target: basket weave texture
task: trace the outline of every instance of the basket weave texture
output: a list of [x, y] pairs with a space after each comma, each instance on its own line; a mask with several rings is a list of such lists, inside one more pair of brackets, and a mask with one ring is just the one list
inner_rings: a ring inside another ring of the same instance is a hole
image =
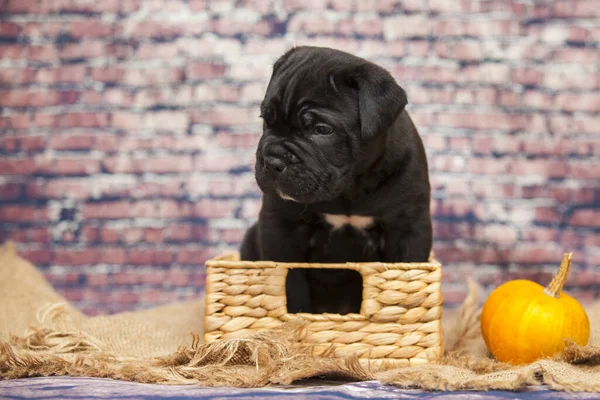
[[[441, 327], [442, 308], [441, 279], [441, 264], [432, 257], [429, 262], [415, 263], [355, 263], [333, 264], [303, 263], [285, 263], [266, 261], [240, 261], [239, 253], [224, 254], [207, 262], [205, 333], [206, 342], [242, 336], [264, 329], [274, 328], [287, 321], [301, 320], [307, 323], [305, 333], [299, 340], [300, 345], [309, 345], [318, 354], [332, 350], [336, 356], [356, 355], [362, 364], [373, 367], [424, 364], [441, 359], [443, 351]], [[294, 268], [332, 268], [356, 270], [363, 276], [363, 298], [359, 314], [315, 314], [303, 313], [291, 314], [287, 312], [286, 303], [285, 283], [288, 270]]]

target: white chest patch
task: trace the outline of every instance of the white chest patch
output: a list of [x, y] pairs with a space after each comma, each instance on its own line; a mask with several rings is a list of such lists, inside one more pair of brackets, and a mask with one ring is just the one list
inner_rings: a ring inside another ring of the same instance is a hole
[[346, 225], [350, 225], [357, 229], [363, 230], [374, 224], [374, 218], [369, 216], [352, 215], [332, 214], [322, 214], [326, 221], [328, 223], [335, 229], [339, 229]]
[[295, 199], [287, 195], [280, 191], [278, 193], [281, 198], [285, 200], [297, 202]]

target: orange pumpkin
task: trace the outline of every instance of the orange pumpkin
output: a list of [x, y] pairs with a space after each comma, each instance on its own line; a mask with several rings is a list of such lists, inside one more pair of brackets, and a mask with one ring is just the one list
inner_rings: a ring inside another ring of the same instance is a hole
[[482, 334], [488, 349], [498, 360], [515, 365], [529, 363], [542, 358], [553, 356], [564, 348], [568, 339], [580, 345], [587, 344], [590, 334], [589, 319], [584, 309], [577, 300], [562, 292], [571, 265], [572, 253], [566, 253], [558, 271], [547, 288], [528, 280], [516, 280], [505, 283], [492, 292], [486, 301], [482, 310], [481, 319]]

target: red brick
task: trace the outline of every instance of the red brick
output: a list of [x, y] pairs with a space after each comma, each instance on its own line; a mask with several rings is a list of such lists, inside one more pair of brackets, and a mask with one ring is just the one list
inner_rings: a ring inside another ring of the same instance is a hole
[[30, 135], [24, 136], [10, 136], [6, 137], [0, 141], [0, 147], [7, 151], [13, 151], [13, 152], [18, 150], [26, 152], [30, 152], [42, 150], [45, 148], [45, 136], [39, 135]]
[[462, 113], [439, 113], [437, 116], [437, 121], [440, 126], [448, 126], [460, 128], [485, 129], [504, 129], [509, 128], [509, 122], [506, 116], [502, 114], [484, 114]]
[[596, 112], [600, 111], [600, 94], [596, 93], [580, 93], [576, 94], [564, 93], [559, 93], [556, 98], [556, 106], [560, 109], [568, 111], [592, 112]]
[[26, 197], [33, 199], [45, 199], [46, 197], [45, 191], [46, 183], [39, 181], [30, 181], [25, 184], [25, 193]]
[[563, 161], [546, 160], [538, 159], [533, 161], [527, 160], [519, 160], [514, 162], [510, 167], [510, 172], [515, 175], [530, 176], [541, 176], [551, 178], [556, 178], [565, 177], [567, 170], [566, 165]]
[[142, 228], [129, 228], [125, 229], [120, 232], [122, 240], [125, 244], [129, 245], [141, 242], [143, 239], [144, 233]]
[[[311, 32], [312, 34], [331, 35], [336, 32], [336, 22], [323, 16], [300, 12], [291, 17], [288, 23], [288, 31], [296, 34], [302, 32]], [[252, 32], [252, 24], [248, 23], [242, 26], [232, 27], [226, 27], [226, 21], [222, 21], [217, 28], [220, 32], [231, 35], [240, 32]]]
[[105, 51], [108, 57], [121, 61], [130, 60], [135, 58], [136, 50], [136, 43], [132, 41], [126, 42], [111, 42], [105, 45]]
[[126, 130], [130, 130], [141, 129], [142, 125], [142, 117], [139, 113], [123, 112], [117, 112], [112, 114], [112, 126], [118, 128]]
[[381, 19], [377, 18], [370, 18], [362, 18], [355, 20], [354, 24], [356, 32], [362, 35], [369, 36], [373, 36], [377, 37], [383, 34], [383, 25]]
[[567, 230], [562, 232], [561, 231], [558, 241], [565, 249], [579, 249], [582, 245], [581, 235], [580, 235], [575, 231], [571, 230]]
[[184, 71], [180, 68], [172, 68], [168, 69], [128, 69], [124, 71], [124, 75], [121, 82], [124, 84], [134, 86], [148, 86], [162, 84], [177, 83], [183, 80], [184, 76]]
[[550, 94], [529, 90], [523, 94], [521, 98], [523, 105], [534, 108], [549, 109], [553, 106], [554, 96]]
[[2, 242], [7, 241], [11, 241], [19, 243], [24, 243], [28, 242], [26, 232], [23, 230], [16, 231], [14, 230], [9, 230], [5, 232], [0, 231], [0, 239]]
[[160, 174], [169, 173], [193, 172], [193, 161], [191, 156], [180, 155], [182, 156], [163, 157], [148, 159], [145, 161], [144, 172], [151, 172]]
[[517, 68], [512, 71], [511, 78], [514, 82], [522, 84], [531, 85], [540, 85], [544, 77], [544, 73], [538, 68], [528, 67], [523, 68]]
[[168, 218], [189, 217], [191, 214], [191, 204], [187, 203], [178, 202], [170, 200], [164, 200], [159, 202], [148, 200], [143, 201], [139, 201], [132, 204], [131, 212], [133, 216], [144, 218]]
[[539, 242], [545, 243], [548, 242], [556, 242], [559, 235], [557, 229], [553, 228], [539, 227], [526, 227], [521, 229], [521, 235], [524, 241]]
[[0, 105], [6, 107], [36, 107], [60, 104], [60, 98], [58, 92], [54, 92], [26, 90], [20, 90], [17, 89], [9, 91], [0, 91]]
[[509, 199], [515, 197], [515, 189], [514, 184], [503, 183], [495, 183], [487, 181], [473, 181], [471, 187], [472, 192], [476, 197], [484, 199]]
[[5, 200], [11, 200], [18, 199], [21, 195], [23, 191], [22, 188], [24, 187], [18, 183], [10, 183], [0, 183], [0, 199]]
[[88, 225], [81, 228], [81, 236], [84, 242], [90, 243], [94, 243], [99, 242], [100, 232], [100, 228], [96, 226], [90, 226]]
[[82, 65], [68, 65], [50, 69], [43, 69], [39, 70], [36, 76], [36, 80], [41, 83], [83, 83], [83, 80], [86, 74], [86, 67]]
[[137, 160], [129, 158], [119, 156], [117, 157], [108, 157], [103, 160], [102, 164], [105, 170], [110, 173], [139, 173], [143, 171], [142, 164], [144, 160]]
[[245, 232], [245, 230], [241, 229], [223, 229], [221, 232], [220, 236], [222, 241], [226, 243], [228, 243], [237, 244], [241, 242], [244, 236]]
[[52, 257], [52, 252], [48, 249], [20, 249], [18, 252], [20, 256], [29, 261], [36, 266], [47, 265], [51, 263]]
[[593, 0], [581, 0], [567, 1], [563, 0], [555, 3], [553, 10], [553, 15], [560, 17], [582, 17], [587, 18], [600, 15], [600, 11], [598, 10], [597, 3]]
[[87, 157], [85, 158], [60, 158], [55, 160], [53, 171], [57, 174], [62, 175], [92, 175], [100, 172], [100, 161], [92, 159]]
[[18, 24], [10, 22], [3, 21], [1, 22], [0, 23], [0, 37], [9, 38], [13, 38], [17, 37], [20, 33], [21, 32], [21, 28]]
[[464, 217], [471, 213], [473, 209], [473, 205], [469, 200], [463, 199], [448, 199], [438, 202], [434, 202], [432, 205], [432, 213], [436, 216], [445, 216], [460, 217]]
[[[546, 243], [536, 244], [522, 243], [516, 247], [512, 253], [511, 260], [512, 262], [520, 264], [540, 264], [557, 263], [559, 264], [562, 257], [562, 250], [557, 247], [559, 246], [553, 246]], [[553, 274], [549, 274], [550, 279]]]
[[124, 248], [120, 247], [110, 247], [106, 248], [103, 248], [101, 252], [100, 261], [101, 263], [108, 264], [121, 265], [125, 264], [126, 258], [126, 253]]
[[181, 223], [183, 224], [174, 224], [167, 227], [163, 232], [163, 234], [165, 241], [174, 242], [182, 242], [191, 241], [193, 237], [193, 225], [191, 224]]
[[91, 75], [92, 79], [102, 82], [118, 82], [122, 80], [125, 73], [123, 68], [109, 66], [107, 67], [91, 67]]
[[600, 226], [600, 210], [590, 209], [579, 209], [574, 211], [572, 215], [569, 219], [569, 224], [574, 226], [589, 227], [596, 227]]
[[121, 236], [122, 230], [120, 229], [107, 227], [103, 227], [99, 229], [99, 236], [100, 240], [104, 243], [117, 243], [121, 240]]
[[[193, 101], [193, 91], [191, 87], [182, 87], [178, 88], [169, 88], [167, 89], [163, 88], [141, 89], [136, 91], [135, 97], [133, 99], [133, 104], [148, 107], [167, 104], [174, 105], [184, 105]], [[214, 100], [214, 95], [210, 98], [203, 96], [202, 100], [207, 101]], [[202, 87], [197, 87], [198, 89]]]
[[[68, 289], [63, 289], [62, 288], [61, 293], [67, 301], [74, 303], [82, 300], [84, 296], [84, 294], [82, 290], [78, 288], [76, 289], [66, 288]], [[90, 309], [86, 310], [86, 315], [99, 315], [100, 313], [96, 310], [88, 310]]]
[[194, 205], [193, 215], [197, 217], [206, 218], [213, 218], [232, 217], [238, 205], [237, 202], [230, 200], [216, 200], [202, 199], [197, 202]]
[[141, 283], [145, 283], [138, 274], [130, 271], [122, 271], [124, 272], [119, 272], [113, 275], [112, 278], [115, 284], [122, 285], [131, 285]]
[[131, 213], [131, 204], [127, 201], [123, 200], [124, 201], [89, 203], [84, 205], [83, 210], [83, 219], [117, 219], [128, 218]]
[[49, 114], [45, 114], [41, 112], [38, 112], [33, 115], [33, 118], [31, 124], [32, 127], [44, 128], [45, 127], [56, 127], [59, 123], [60, 119], [57, 115]]
[[39, 151], [44, 149], [46, 145], [46, 137], [43, 135], [30, 135], [26, 136], [21, 136], [19, 139], [19, 146], [20, 150], [27, 152], [35, 151]]
[[183, 32], [182, 24], [163, 21], [141, 20], [131, 27], [131, 36], [137, 38], [162, 38], [171, 39], [180, 36]]
[[202, 63], [196, 62], [188, 66], [186, 70], [186, 78], [193, 80], [201, 80], [215, 78], [219, 78], [224, 76], [226, 71], [226, 66], [222, 64], [206, 63]]
[[72, 37], [77, 38], [84, 38], [88, 37], [93, 38], [110, 36], [113, 32], [114, 28], [114, 24], [105, 23], [88, 19], [84, 21], [72, 22], [69, 27], [69, 32]]
[[24, 222], [45, 221], [47, 218], [47, 210], [44, 208], [37, 207], [29, 205], [2, 205], [0, 208], [0, 221], [9, 222]]
[[13, 84], [11, 85], [20, 84], [30, 83], [34, 80], [35, 74], [35, 70], [28, 68], [2, 68], [0, 71], [0, 83], [5, 84]]
[[[42, 188], [43, 197], [50, 198], [67, 198], [83, 200], [87, 199], [91, 197], [91, 183], [78, 178], [64, 178], [62, 177], [58, 179], [48, 179], [43, 189]], [[71, 174], [80, 175], [84, 173], [77, 173], [80, 168], [84, 168], [86, 166], [80, 166], [74, 165], [69, 168], [73, 168]], [[61, 168], [65, 168], [64, 164]]]
[[163, 242], [163, 234], [164, 230], [160, 228], [145, 228], [143, 232], [144, 236], [143, 237], [144, 242], [151, 243], [159, 243]]
[[116, 135], [102, 132], [94, 133], [95, 139], [95, 149], [108, 153], [116, 151], [119, 147], [120, 138]]
[[0, 58], [5, 59], [18, 59], [22, 58], [25, 54], [27, 48], [20, 45], [5, 44], [7, 45], [0, 45]]
[[150, 285], [163, 285], [166, 281], [167, 271], [161, 270], [154, 270], [150, 272], [142, 274], [141, 276], [137, 277], [140, 283]]
[[87, 285], [94, 286], [104, 287], [108, 285], [109, 284], [109, 280], [107, 275], [96, 273], [91, 273], [86, 275], [86, 281]]
[[174, 46], [172, 42], [162, 44], [158, 43], [142, 43], [137, 50], [135, 54], [136, 57], [141, 60], [150, 59], [167, 59], [177, 57], [179, 53], [178, 47]]
[[98, 263], [100, 259], [100, 252], [98, 249], [90, 248], [79, 249], [69, 248], [61, 248], [54, 250], [54, 263], [61, 265], [93, 265]]
[[131, 92], [117, 88], [109, 88], [101, 91], [86, 90], [81, 93], [80, 99], [80, 103], [99, 105], [110, 104], [114, 106], [131, 106], [133, 101], [133, 96]]
[[467, 171], [477, 174], [490, 175], [495, 175], [504, 174], [508, 172], [510, 167], [506, 160], [495, 159], [489, 158], [482, 158], [477, 157], [471, 158], [467, 161]]
[[503, 281], [508, 281], [521, 279], [535, 282], [545, 287], [551, 280], [553, 276], [553, 273], [539, 270], [535, 270], [519, 269], [520, 270], [510, 271], [504, 274]]
[[171, 200], [162, 200], [158, 206], [157, 213], [157, 217], [168, 218], [179, 218], [190, 217], [192, 214], [193, 207], [191, 203]]
[[85, 59], [101, 57], [105, 57], [107, 54], [107, 48], [102, 41], [83, 41], [80, 43], [70, 43], [63, 46], [59, 51], [59, 58], [64, 59], [80, 59], [85, 58]]
[[168, 250], [160, 250], [142, 249], [137, 250], [132, 250], [127, 252], [126, 259], [126, 264], [141, 265], [168, 265], [172, 263], [174, 258], [172, 252]]
[[211, 258], [215, 255], [214, 251], [204, 248], [181, 248], [177, 255], [176, 261], [178, 264], [189, 265], [204, 265], [205, 261]]
[[30, 127], [30, 115], [27, 113], [23, 113], [13, 112], [11, 116], [5, 117], [0, 118], [0, 127], [4, 128], [23, 129]]
[[580, 48], [566, 47], [557, 49], [553, 53], [553, 59], [561, 63], [586, 64], [593, 64], [597, 63], [600, 58], [597, 51], [594, 51], [594, 49], [588, 48]]
[[583, 242], [584, 246], [596, 247], [600, 247], [600, 233], [594, 233], [590, 232], [585, 234], [583, 238]]
[[56, 134], [50, 136], [48, 144], [49, 148], [60, 150], [89, 150], [93, 148], [95, 143], [96, 136], [87, 134]]
[[457, 237], [467, 238], [473, 236], [473, 230], [474, 226], [472, 224], [459, 222], [453, 222], [451, 223], [443, 221], [434, 221], [433, 228], [435, 237], [439, 240], [444, 240], [453, 239]]
[[535, 213], [535, 220], [539, 222], [554, 224], [560, 223], [562, 216], [555, 207], [537, 207]]
[[165, 280], [173, 286], [178, 287], [184, 287], [189, 286], [190, 282], [190, 272], [188, 271], [177, 269], [170, 269]]
[[588, 179], [597, 181], [600, 177], [600, 165], [597, 161], [591, 162], [572, 161], [568, 165], [568, 176], [578, 179]]
[[108, 116], [106, 113], [90, 112], [72, 112], [70, 113], [61, 115], [53, 122], [59, 127], [83, 127], [87, 128], [100, 127], [108, 127]]

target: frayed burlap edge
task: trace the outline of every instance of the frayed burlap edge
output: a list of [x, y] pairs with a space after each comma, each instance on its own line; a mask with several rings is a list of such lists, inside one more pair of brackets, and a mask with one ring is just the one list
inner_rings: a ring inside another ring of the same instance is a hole
[[303, 326], [296, 324], [289, 324], [279, 329], [260, 332], [244, 338], [201, 344], [199, 334], [192, 334], [192, 345], [180, 347], [175, 353], [161, 357], [125, 357], [103, 351], [98, 341], [82, 333], [58, 332], [49, 328], [30, 329], [24, 337], [13, 337], [10, 342], [0, 341], [0, 378], [9, 379], [37, 376], [64, 375], [109, 378], [148, 383], [171, 384], [192, 384], [206, 386], [260, 387], [272, 384], [287, 384], [300, 379], [317, 376], [325, 376], [338, 379], [355, 380], [373, 379], [373, 375], [366, 372], [354, 358], [342, 360], [329, 355], [315, 357], [308, 349], [295, 346], [298, 337], [302, 336]]

